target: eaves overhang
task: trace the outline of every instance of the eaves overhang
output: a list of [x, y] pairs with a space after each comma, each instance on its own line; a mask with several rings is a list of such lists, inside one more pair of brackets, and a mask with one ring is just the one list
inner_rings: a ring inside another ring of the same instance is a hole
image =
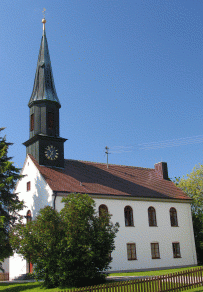
[[[187, 203], [191, 204], [193, 200], [191, 199], [177, 199], [169, 197], [167, 198], [143, 197], [139, 197], [128, 195], [123, 196], [123, 195], [105, 194], [92, 194], [94, 193], [89, 194], [87, 193], [88, 195], [93, 198], [102, 199], [124, 200], [141, 201], [147, 201], [162, 202], [166, 202], [183, 203]], [[65, 197], [69, 194], [73, 193], [77, 194], [78, 192], [58, 191], [54, 190], [53, 192], [53, 196], [55, 196], [57, 194], [58, 197]], [[80, 192], [82, 194], [86, 194], [86, 193], [82, 193]]]
[[22, 144], [26, 146], [26, 147], [32, 144], [36, 141], [39, 141], [40, 139], [43, 140], [50, 140], [51, 143], [51, 141], [55, 141], [59, 142], [57, 141], [64, 142], [66, 141], [69, 140], [61, 137], [50, 136], [41, 134], [38, 134], [34, 136], [30, 139], [23, 143]]

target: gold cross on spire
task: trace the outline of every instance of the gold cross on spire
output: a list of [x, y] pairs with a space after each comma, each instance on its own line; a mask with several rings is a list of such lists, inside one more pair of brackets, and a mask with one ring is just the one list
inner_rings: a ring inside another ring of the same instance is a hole
[[45, 20], [45, 13], [46, 9], [44, 7], [42, 12], [44, 17]]
[[46, 24], [45, 13], [46, 9], [44, 7], [42, 12], [44, 16], [43, 20], [42, 18], [43, 27], [43, 31], [45, 31], [45, 22]]

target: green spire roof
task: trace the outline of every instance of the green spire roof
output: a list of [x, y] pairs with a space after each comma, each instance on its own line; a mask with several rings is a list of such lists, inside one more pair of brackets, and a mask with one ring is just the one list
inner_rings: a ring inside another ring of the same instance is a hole
[[59, 107], [61, 107], [56, 91], [55, 87], [54, 82], [52, 71], [50, 56], [49, 55], [48, 44], [45, 31], [45, 24], [46, 20], [44, 19], [42, 20], [43, 24], [43, 33], [40, 47], [37, 66], [34, 83], [33, 90], [31, 97], [28, 104], [29, 108], [31, 106], [33, 102], [38, 101], [47, 100], [51, 101], [56, 102], [58, 103]]

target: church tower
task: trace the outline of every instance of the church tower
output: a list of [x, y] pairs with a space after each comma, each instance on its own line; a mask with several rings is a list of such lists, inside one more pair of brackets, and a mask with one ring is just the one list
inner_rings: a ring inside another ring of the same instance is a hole
[[46, 21], [44, 17], [42, 20], [43, 26], [43, 31], [39, 53], [33, 89], [28, 105], [30, 109], [30, 123], [29, 140], [23, 143], [26, 147], [26, 154], [30, 154], [37, 160], [39, 164], [51, 167], [55, 167], [64, 168], [64, 142], [68, 139], [61, 138], [59, 132], [59, 110], [61, 107], [55, 88], [50, 59], [45, 29]]

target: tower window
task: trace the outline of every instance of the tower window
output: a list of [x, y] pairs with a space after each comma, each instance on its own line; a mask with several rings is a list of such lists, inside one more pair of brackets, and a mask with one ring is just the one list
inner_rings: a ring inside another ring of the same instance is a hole
[[34, 129], [34, 115], [33, 113], [30, 117], [30, 131], [33, 131]]
[[54, 114], [52, 112], [48, 112], [48, 129], [51, 129], [52, 130], [54, 126]]

